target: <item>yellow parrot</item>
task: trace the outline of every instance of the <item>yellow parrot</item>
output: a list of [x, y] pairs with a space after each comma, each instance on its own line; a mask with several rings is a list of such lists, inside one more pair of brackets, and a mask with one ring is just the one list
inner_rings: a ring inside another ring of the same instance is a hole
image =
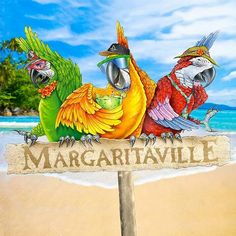
[[146, 110], [153, 98], [156, 86], [155, 82], [150, 79], [146, 73], [139, 68], [130, 52], [127, 39], [124, 35], [124, 31], [119, 22], [117, 24], [117, 39], [118, 43], [113, 43], [108, 50], [99, 53], [107, 58], [97, 65], [105, 72], [109, 85], [105, 88], [97, 88], [90, 83], [82, 85], [66, 98], [58, 113], [56, 121], [56, 127], [60, 125], [69, 127], [85, 134], [81, 138], [81, 142], [86, 141], [90, 143], [98, 137], [113, 139], [123, 139], [130, 138], [131, 145], [134, 144], [136, 137], [140, 137]]

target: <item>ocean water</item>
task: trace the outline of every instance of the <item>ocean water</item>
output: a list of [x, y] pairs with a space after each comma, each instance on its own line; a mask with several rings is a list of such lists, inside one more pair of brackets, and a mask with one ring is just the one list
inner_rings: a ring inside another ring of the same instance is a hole
[[[7, 169], [7, 163], [4, 154], [7, 143], [23, 143], [23, 137], [17, 134], [14, 130], [29, 130], [38, 123], [40, 117], [27, 117], [23, 116], [13, 117], [4, 117], [0, 116], [0, 171], [6, 173]], [[210, 133], [205, 131], [204, 128], [189, 132], [184, 132], [182, 136], [196, 135], [200, 136], [211, 135], [225, 135], [229, 137], [231, 141], [231, 163], [236, 162], [236, 111], [227, 110], [218, 112], [210, 121], [210, 126], [218, 132]], [[117, 187], [117, 172], [90, 172], [88, 173], [84, 172], [72, 173], [66, 172], [68, 173], [56, 174], [42, 174], [45, 176], [49, 176], [61, 179], [61, 180], [81, 185], [90, 186], [98, 186], [108, 188], [112, 188]], [[219, 167], [190, 167], [192, 168], [174, 169], [166, 169], [146, 171], [137, 171], [133, 172], [135, 184], [143, 184], [147, 182], [156, 181], [161, 179], [193, 174], [201, 172], [210, 171]], [[197, 110], [192, 113], [191, 116], [200, 120], [204, 119], [207, 110]], [[45, 136], [38, 140], [41, 141], [47, 141]]]
[[[210, 121], [210, 127], [214, 129], [214, 130], [225, 131], [236, 131], [236, 110], [221, 110], [223, 111], [219, 111]], [[207, 110], [204, 110], [203, 109], [194, 111], [191, 113], [191, 117], [203, 120], [206, 114]]]

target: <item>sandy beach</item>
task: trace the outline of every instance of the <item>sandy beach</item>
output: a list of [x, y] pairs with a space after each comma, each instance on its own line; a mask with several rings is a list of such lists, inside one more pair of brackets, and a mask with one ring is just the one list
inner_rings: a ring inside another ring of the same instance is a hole
[[[118, 193], [117, 189], [108, 189], [97, 187], [87, 187], [65, 182], [56, 178], [37, 175], [15, 176], [7, 176], [4, 172], [0, 176], [0, 236], [25, 236], [32, 235], [37, 236], [46, 235], [50, 236], [79, 235], [88, 236], [97, 235], [101, 236], [120, 235], [120, 230], [118, 197]], [[203, 236], [207, 235], [218, 236], [236, 236], [236, 164], [232, 164], [220, 167], [213, 171], [168, 179], [161, 180], [141, 185], [135, 186], [136, 212], [138, 236], [154, 236], [158, 235], [171, 236], [184, 236], [190, 235]]]

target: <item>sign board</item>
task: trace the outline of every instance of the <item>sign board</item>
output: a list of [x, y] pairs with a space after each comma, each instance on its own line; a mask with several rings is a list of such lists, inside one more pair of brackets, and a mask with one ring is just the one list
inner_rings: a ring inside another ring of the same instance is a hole
[[224, 136], [209, 136], [205, 137], [185, 137], [181, 142], [175, 139], [173, 145], [169, 139], [166, 143], [159, 138], [153, 146], [150, 142], [147, 146], [139, 139], [132, 148], [127, 140], [119, 140], [101, 139], [101, 144], [94, 142], [92, 146], [88, 144], [85, 147], [81, 142], [77, 142], [72, 146], [66, 147], [66, 144], [59, 148], [57, 143], [37, 143], [31, 147], [26, 144], [11, 144], [7, 146], [6, 155], [8, 162], [8, 174], [46, 173], [59, 172], [102, 171], [126, 171], [167, 168], [179, 168], [197, 166], [222, 165], [226, 163], [230, 157], [230, 148], [229, 139]]

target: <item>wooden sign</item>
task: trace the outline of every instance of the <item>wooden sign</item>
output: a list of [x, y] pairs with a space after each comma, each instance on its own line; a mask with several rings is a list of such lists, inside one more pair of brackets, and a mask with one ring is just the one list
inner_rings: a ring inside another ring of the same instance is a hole
[[67, 172], [94, 171], [128, 171], [149, 169], [172, 168], [178, 168], [196, 166], [221, 165], [227, 162], [230, 157], [230, 150], [229, 139], [224, 136], [208, 136], [206, 137], [185, 137], [182, 142], [175, 140], [173, 145], [169, 139], [166, 144], [161, 138], [153, 145], [149, 143], [146, 147], [143, 142], [139, 140], [135, 143], [134, 147], [130, 147], [128, 140], [117, 140], [101, 139], [101, 144], [95, 142], [91, 147], [88, 143], [86, 147], [80, 142], [76, 142], [72, 147], [63, 146], [59, 148], [57, 143], [37, 143], [31, 147], [26, 144], [11, 144], [7, 146], [6, 157], [8, 161], [8, 173], [13, 174], [22, 173], [20, 174], [35, 173]]

